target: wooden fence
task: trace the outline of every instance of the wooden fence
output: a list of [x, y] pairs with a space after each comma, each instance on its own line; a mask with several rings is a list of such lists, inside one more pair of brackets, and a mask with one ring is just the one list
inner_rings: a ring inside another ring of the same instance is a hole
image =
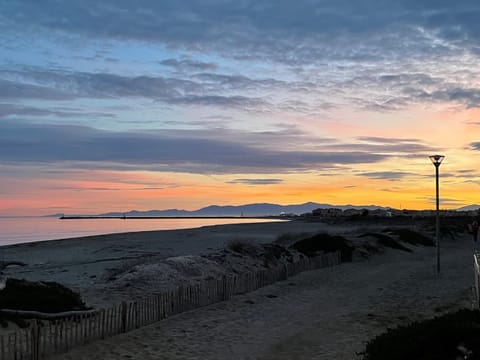
[[181, 286], [175, 289], [147, 299], [131, 302], [123, 302], [110, 308], [73, 315], [53, 320], [34, 320], [28, 328], [6, 335], [0, 336], [0, 360], [35, 360], [44, 359], [50, 355], [65, 352], [74, 347], [130, 331], [166, 318], [179, 313], [230, 299], [234, 295], [246, 293], [288, 278], [301, 272], [336, 265], [341, 262], [340, 252], [335, 252], [312, 258], [306, 258], [294, 263], [290, 263], [271, 269], [264, 269], [237, 275], [229, 275], [222, 278], [188, 286]]
[[477, 309], [480, 309], [480, 253], [476, 252], [475, 251], [473, 255], [474, 261], [474, 276], [475, 280], [474, 295], [474, 302], [473, 307]]

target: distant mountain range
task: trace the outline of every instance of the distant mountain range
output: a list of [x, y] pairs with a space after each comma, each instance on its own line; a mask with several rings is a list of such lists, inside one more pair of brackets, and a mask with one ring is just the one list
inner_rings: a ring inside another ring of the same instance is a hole
[[[308, 213], [315, 209], [321, 208], [356, 209], [365, 209], [370, 210], [381, 209], [388, 210], [392, 208], [373, 205], [335, 205], [322, 203], [308, 202], [307, 203], [290, 205], [283, 205], [267, 203], [260, 203], [232, 206], [223, 206], [213, 205], [192, 211], [175, 209], [157, 210], [150, 210], [142, 211], [132, 210], [125, 212], [111, 212], [100, 214], [81, 214], [68, 214], [68, 216], [81, 216], [128, 217], [190, 217], [195, 216], [204, 217], [227, 216], [244, 216], [248, 217], [257, 216], [277, 216], [283, 214], [293, 214], [298, 215]], [[458, 211], [471, 211], [480, 209], [480, 205], [473, 204], [456, 209]], [[60, 217], [65, 214], [59, 213], [55, 214], [46, 215], [46, 217]]]
[[[349, 208], [375, 210], [376, 209], [388, 209], [379, 206], [373, 205], [358, 206], [350, 205], [336, 205], [308, 202], [303, 204], [289, 205], [283, 205], [267, 203], [262, 203], [233, 206], [223, 206], [213, 205], [192, 211], [175, 209], [159, 210], [153, 210], [141, 211], [133, 210], [126, 212], [112, 212], [88, 216], [120, 217], [124, 216], [129, 217], [160, 217], [205, 216], [213, 217], [218, 216], [244, 216], [248, 217], [257, 216], [275, 216], [283, 214], [294, 214], [298, 215], [311, 212], [312, 210], [320, 208], [338, 208], [343, 210]], [[48, 215], [51, 216], [61, 216], [62, 214]], [[77, 216], [75, 215], [67, 214], [70, 216]]]
[[475, 204], [471, 204], [473, 205], [464, 206], [460, 208], [457, 209], [457, 211], [469, 211], [478, 210], [480, 207], [480, 205]]

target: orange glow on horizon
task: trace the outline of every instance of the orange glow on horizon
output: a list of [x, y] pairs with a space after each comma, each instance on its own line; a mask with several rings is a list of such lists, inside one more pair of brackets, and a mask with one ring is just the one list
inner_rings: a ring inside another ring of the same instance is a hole
[[[343, 133], [343, 143], [358, 143], [357, 136], [371, 136], [386, 137], [386, 131], [397, 139], [422, 139], [433, 148], [411, 156], [394, 157], [386, 150], [387, 159], [377, 162], [348, 165], [334, 164], [329, 168], [294, 173], [238, 174], [201, 174], [145, 171], [69, 170], [53, 175], [40, 168], [33, 179], [27, 176], [10, 181], [7, 177], [0, 179], [0, 188], [4, 190], [0, 203], [0, 215], [42, 215], [52, 213], [80, 213], [93, 214], [111, 211], [145, 210], [174, 208], [192, 210], [211, 205], [238, 205], [263, 202], [283, 204], [297, 204], [307, 202], [327, 203], [334, 205], [376, 205], [395, 208], [426, 209], [433, 207], [434, 185], [434, 168], [427, 157], [435, 151], [447, 155], [440, 168], [442, 208], [457, 208], [464, 205], [479, 203], [477, 165], [480, 161], [480, 153], [469, 148], [468, 144], [476, 142], [480, 135], [480, 109], [455, 110], [448, 106], [438, 106], [435, 111], [412, 107], [405, 121], [379, 126], [374, 119], [364, 123], [362, 134], [357, 126], [328, 123], [322, 124], [331, 132]], [[251, 184], [234, 181], [238, 179], [277, 179], [273, 184]], [[402, 114], [396, 113], [392, 118], [399, 119]]]

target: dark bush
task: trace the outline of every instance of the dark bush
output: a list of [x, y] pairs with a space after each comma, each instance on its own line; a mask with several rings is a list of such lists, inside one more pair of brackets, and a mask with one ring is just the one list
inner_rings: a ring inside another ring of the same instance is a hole
[[0, 292], [0, 308], [7, 309], [36, 311], [48, 313], [53, 313], [77, 310], [85, 310], [87, 309], [79, 294], [58, 283], [52, 282], [33, 282], [25, 280], [13, 279], [9, 278], [6, 283], [6, 287]]
[[401, 244], [396, 240], [389, 236], [384, 234], [374, 233], [366, 233], [359, 236], [360, 237], [364, 237], [369, 236], [373, 237], [377, 239], [378, 244], [388, 247], [408, 252], [412, 252], [412, 250], [406, 247]]
[[304, 254], [309, 257], [315, 256], [323, 252], [331, 252], [340, 251], [342, 261], [351, 261], [352, 259], [353, 248], [350, 244], [344, 237], [336, 235], [331, 235], [324, 233], [320, 233], [322, 234], [317, 234], [309, 238], [304, 239], [297, 242], [290, 247]]
[[391, 329], [368, 342], [363, 354], [363, 360], [437, 360], [465, 359], [480, 360], [480, 311], [474, 311], [465, 309], [428, 320], [413, 323], [409, 325]]

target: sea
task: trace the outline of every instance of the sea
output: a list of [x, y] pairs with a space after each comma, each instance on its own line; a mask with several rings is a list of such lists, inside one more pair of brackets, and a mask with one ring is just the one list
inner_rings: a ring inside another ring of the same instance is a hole
[[167, 230], [196, 228], [204, 226], [213, 225], [268, 222], [277, 221], [273, 219], [229, 218], [203, 218], [199, 219], [185, 218], [137, 219], [133, 218], [121, 219], [62, 219], [51, 217], [0, 217], [0, 246], [23, 243], [29, 243], [48, 240], [62, 239], [104, 234], [144, 231], [157, 230]]

